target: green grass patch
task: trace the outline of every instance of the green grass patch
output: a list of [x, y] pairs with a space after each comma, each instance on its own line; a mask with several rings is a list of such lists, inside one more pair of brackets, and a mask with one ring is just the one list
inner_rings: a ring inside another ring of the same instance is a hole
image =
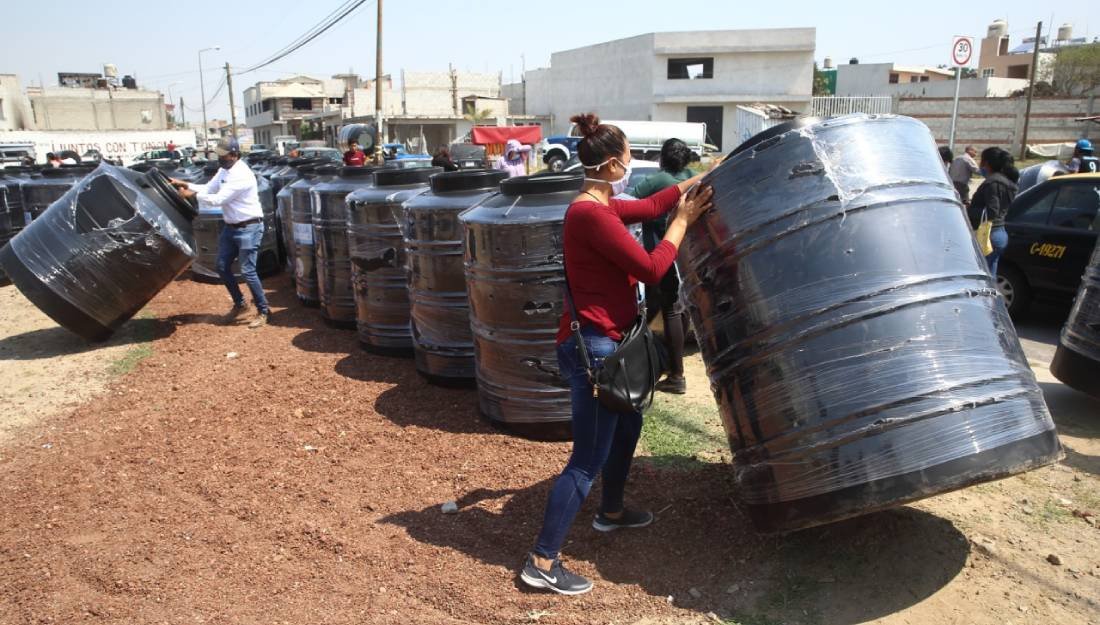
[[716, 406], [702, 406], [675, 396], [658, 396], [645, 417], [641, 438], [644, 450], [658, 466], [688, 465], [699, 461], [708, 462], [729, 461], [728, 445]]
[[[151, 343], [153, 337], [152, 324], [139, 322], [133, 324], [131, 331], [134, 335], [133, 343], [129, 350], [121, 357], [111, 363], [108, 369], [109, 374], [114, 377], [125, 375], [134, 370], [141, 361], [154, 353]], [[154, 318], [152, 314], [147, 312], [142, 312], [134, 319], [139, 320], [149, 320]]]

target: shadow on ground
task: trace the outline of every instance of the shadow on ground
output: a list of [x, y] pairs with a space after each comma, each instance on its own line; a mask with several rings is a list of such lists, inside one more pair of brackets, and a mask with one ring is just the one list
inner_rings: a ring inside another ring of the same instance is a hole
[[[666, 459], [638, 459], [627, 501], [656, 511], [658, 520], [648, 529], [602, 536], [589, 527], [598, 493], [590, 495], [571, 532], [563, 553], [566, 560], [588, 562], [606, 583], [639, 585], [648, 595], [672, 598], [677, 606], [752, 623], [859, 623], [897, 612], [922, 601], [949, 583], [963, 568], [969, 554], [969, 542], [949, 521], [913, 508], [903, 507], [781, 537], [757, 535], [732, 497], [732, 476], [728, 465], [692, 462], [690, 468], [666, 469]], [[535, 540], [552, 478], [518, 490], [477, 489], [460, 498], [458, 515], [442, 515], [436, 506], [390, 515], [381, 522], [401, 526], [418, 541], [462, 552], [484, 563], [516, 570]]]
[[1040, 387], [1053, 418], [1060, 432], [1067, 435], [1088, 438], [1100, 438], [1100, 400], [1078, 391], [1058, 382], [1040, 382]]
[[92, 343], [66, 329], [59, 326], [37, 330], [17, 335], [0, 338], [0, 360], [29, 360], [44, 359], [93, 351], [116, 346], [147, 342], [168, 337], [175, 331], [174, 321], [151, 318], [135, 318], [128, 321], [109, 339], [105, 341]]

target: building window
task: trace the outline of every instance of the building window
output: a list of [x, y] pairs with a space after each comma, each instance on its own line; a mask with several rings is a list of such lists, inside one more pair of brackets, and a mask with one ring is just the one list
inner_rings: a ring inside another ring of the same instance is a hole
[[899, 75], [895, 73], [891, 73], [890, 75], [889, 73], [889, 83], [892, 84], [898, 84], [899, 82]]
[[668, 59], [667, 74], [668, 79], [713, 79], [713, 58], [686, 58], [682, 59]]
[[921, 77], [919, 76], [910, 76], [909, 81], [911, 83], [917, 83], [921, 81]]
[[3, 102], [3, 98], [0, 98], [0, 120], [4, 120], [5, 118]]
[[1009, 66], [1007, 72], [1009, 78], [1028, 79], [1030, 66], [1029, 64], [1017, 65]]
[[266, 99], [261, 102], [262, 109], [265, 113], [266, 112], [271, 110], [271, 103], [272, 105], [271, 99]]
[[981, 70], [981, 77], [986, 78], [994, 77], [995, 73], [995, 68], [985, 68]]
[[930, 82], [930, 77], [928, 76], [921, 76], [919, 80], [919, 82]]
[[343, 98], [341, 97], [331, 97], [329, 98], [328, 99], [328, 103], [331, 104], [336, 104], [338, 105], [343, 103]]
[[292, 110], [301, 111], [305, 111], [312, 110], [312, 102], [310, 98], [291, 98]]

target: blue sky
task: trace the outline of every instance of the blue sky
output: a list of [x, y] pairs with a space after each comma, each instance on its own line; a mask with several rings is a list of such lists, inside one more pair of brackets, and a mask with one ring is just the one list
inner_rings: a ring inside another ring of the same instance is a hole
[[[503, 1], [499, 0], [385, 0], [383, 61], [385, 72], [445, 70], [449, 62], [461, 70], [502, 72], [505, 82], [519, 78], [523, 62], [529, 68], [549, 65], [551, 52], [654, 31], [788, 27], [817, 27], [817, 60], [830, 56], [839, 64], [856, 55], [861, 61], [935, 65], [946, 62], [953, 34], [982, 37], [993, 18], [1007, 19], [1013, 44], [1032, 33], [1039, 19], [1046, 28], [1072, 22], [1076, 36], [1100, 36], [1100, 13], [1088, 11], [1089, 2], [1038, 3], [1033, 0], [1007, 0], [997, 3], [928, 0], [919, 4], [870, 2], [825, 3], [797, 0], [768, 3], [696, 0], [611, 2], [588, 0]], [[24, 85], [55, 84], [57, 71], [101, 71], [104, 61], [116, 64], [121, 74], [135, 74], [142, 85], [185, 97], [188, 120], [200, 119], [197, 49], [220, 44], [222, 50], [203, 54], [204, 76], [209, 99], [221, 80], [218, 70], [227, 61], [240, 69], [259, 62], [289, 43], [342, 3], [337, 0], [313, 0], [138, 2], [132, 0], [31, 2], [27, 0], [4, 0], [4, 48], [0, 73], [18, 73]], [[375, 4], [369, 0], [361, 9], [298, 52], [262, 70], [234, 78], [239, 108], [241, 91], [258, 80], [271, 80], [299, 72], [323, 76], [353, 70], [362, 75], [374, 75]], [[225, 91], [207, 109], [210, 118], [229, 115]]]

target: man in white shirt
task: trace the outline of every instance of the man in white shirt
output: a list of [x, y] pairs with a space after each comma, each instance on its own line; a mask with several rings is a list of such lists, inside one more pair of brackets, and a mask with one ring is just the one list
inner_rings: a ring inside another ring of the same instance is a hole
[[950, 165], [948, 169], [949, 176], [959, 196], [962, 203], [968, 204], [970, 199], [970, 192], [969, 188], [971, 177], [975, 174], [979, 172], [979, 167], [975, 160], [977, 153], [976, 149], [972, 146], [966, 146], [964, 153], [955, 158]]
[[199, 202], [221, 208], [225, 225], [219, 237], [219, 252], [216, 267], [234, 302], [233, 307], [227, 317], [227, 322], [234, 322], [247, 312], [248, 306], [232, 271], [232, 265], [239, 255], [241, 272], [251, 292], [258, 313], [248, 327], [255, 329], [266, 325], [270, 311], [262, 285], [256, 271], [256, 261], [264, 232], [263, 211], [259, 200], [256, 175], [240, 157], [239, 145], [235, 139], [221, 139], [215, 148], [220, 168], [208, 184], [200, 185], [172, 179], [184, 199], [196, 197]]

